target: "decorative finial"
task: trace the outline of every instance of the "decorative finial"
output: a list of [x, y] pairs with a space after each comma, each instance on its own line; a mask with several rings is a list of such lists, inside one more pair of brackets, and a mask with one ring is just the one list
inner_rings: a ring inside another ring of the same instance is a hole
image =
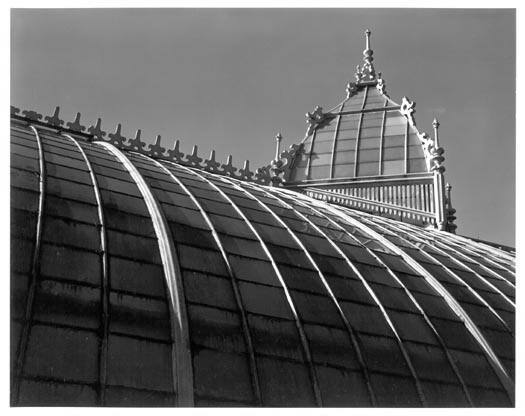
[[235, 173], [238, 169], [233, 166], [232, 159], [232, 155], [227, 156], [227, 162], [221, 166], [221, 173], [227, 176], [234, 177], [235, 177]]
[[128, 140], [128, 144], [129, 148], [133, 151], [143, 152], [145, 144], [147, 144], [145, 142], [141, 141], [141, 129], [137, 129], [135, 136], [135, 138], [133, 139]]
[[243, 168], [239, 170], [239, 173], [241, 177], [241, 179], [251, 181], [254, 174], [254, 173], [250, 171], [249, 166], [249, 160], [245, 160]]
[[67, 122], [66, 125], [70, 130], [78, 132], [82, 132], [85, 131], [85, 126], [81, 125], [80, 123], [81, 113], [79, 112], [77, 112], [75, 119], [73, 122]]
[[121, 135], [121, 123], [118, 123], [116, 128], [115, 133], [112, 133], [108, 134], [109, 140], [110, 138], [110, 143], [117, 146], [118, 147], [123, 145], [127, 140], [127, 138]]
[[366, 40], [366, 49], [369, 50], [370, 48], [370, 36], [371, 32], [368, 28], [365, 32]]
[[388, 95], [386, 91], [386, 84], [384, 80], [382, 78], [382, 74], [383, 73], [379, 72], [377, 74], [377, 81], [376, 88], [380, 93], [380, 94], [384, 95], [388, 97]]
[[280, 152], [280, 146], [282, 139], [282, 137], [281, 132], [278, 132], [275, 137], [276, 143], [276, 149], [275, 158], [276, 160], [279, 158]]
[[455, 216], [456, 210], [452, 207], [451, 196], [451, 189], [452, 187], [448, 182], [445, 187], [446, 191], [445, 210], [446, 208], [446, 224], [445, 229], [451, 233], [455, 233], [457, 226], [454, 222], [457, 217]]
[[216, 154], [215, 150], [212, 150], [209, 159], [208, 159], [204, 161], [205, 170], [212, 172], [218, 172], [219, 170], [220, 165], [221, 164], [216, 161]]
[[63, 125], [64, 121], [59, 118], [60, 107], [56, 105], [53, 116], [46, 116], [45, 119], [49, 125], [56, 127], [59, 127]]
[[[434, 118], [432, 125], [433, 125], [434, 131], [434, 146], [436, 149], [439, 148], [439, 136], [438, 131], [440, 124], [436, 118]], [[448, 187], [448, 184], [447, 185]]]
[[363, 82], [372, 81], [376, 80], [376, 75], [374, 67], [372, 63], [374, 59], [373, 56], [373, 52], [370, 47], [370, 36], [371, 32], [368, 28], [365, 32], [366, 40], [366, 47], [363, 52], [364, 58], [363, 57], [364, 62], [361, 67], [356, 67], [355, 77], [358, 83]]
[[90, 126], [88, 129], [88, 133], [92, 134], [95, 138], [103, 139], [104, 136], [106, 136], [106, 132], [101, 129], [101, 118], [98, 118], [95, 126]]
[[152, 156], [163, 156], [163, 155], [166, 150], [165, 148], [161, 146], [161, 135], [157, 135], [154, 144], [149, 144], [148, 147]]
[[173, 149], [168, 150], [167, 152], [168, 158], [176, 162], [180, 162], [184, 156], [184, 153], [183, 153], [179, 150], [180, 146], [180, 140], [176, 138]]
[[202, 158], [198, 157], [198, 146], [194, 145], [192, 150], [192, 154], [190, 155], [186, 155], [186, 159], [188, 163], [189, 162], [191, 166], [196, 167], [200, 167], [200, 163], [204, 160]]

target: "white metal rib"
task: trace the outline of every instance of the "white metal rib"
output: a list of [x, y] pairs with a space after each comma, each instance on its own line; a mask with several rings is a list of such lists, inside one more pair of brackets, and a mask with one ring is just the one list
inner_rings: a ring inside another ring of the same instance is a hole
[[311, 173], [311, 161], [314, 150], [315, 139], [316, 137], [317, 132], [317, 128], [315, 128], [313, 133], [312, 134], [311, 142], [310, 147], [310, 151], [308, 156], [308, 160], [306, 170], [306, 177], [307, 181], [310, 177]]
[[[314, 367], [310, 349], [303, 327], [287, 286], [277, 265], [272, 255], [265, 242], [251, 223], [244, 213], [232, 199], [220, 188], [203, 175], [191, 169], [186, 168], [206, 182], [221, 194], [224, 199], [228, 201], [245, 222], [255, 236], [259, 241], [263, 250], [270, 261], [278, 279], [282, 287], [289, 306], [293, 314], [296, 327], [297, 327], [301, 343], [312, 382], [315, 399], [318, 406], [322, 406], [322, 400], [316, 372]], [[217, 178], [222, 180], [224, 178], [217, 175]]]
[[[331, 161], [330, 168], [330, 178], [331, 180], [334, 176], [334, 164], [336, 151], [337, 141], [339, 134], [339, 130], [342, 116], [338, 115], [337, 121], [334, 133]], [[339, 112], [341, 112], [343, 108], [345, 101], [343, 101], [340, 106], [339, 108]]]
[[[423, 268], [419, 263], [380, 234], [356, 220], [338, 207], [325, 204], [322, 206], [327, 209], [344, 220], [348, 223], [358, 228], [363, 232], [371, 236], [379, 241], [385, 246], [402, 257], [405, 261], [422, 275], [426, 280], [443, 298], [452, 310], [464, 323], [487, 357], [491, 365], [512, 402], [514, 402], [514, 384], [488, 342], [485, 339], [483, 335], [467, 313], [463, 309], [441, 284], [441, 283]], [[321, 204], [318, 200], [311, 203]]]
[[[241, 315], [241, 322], [246, 345], [250, 359], [250, 364], [252, 379], [252, 383], [257, 402], [260, 406], [263, 404], [253, 344], [246, 314], [238, 286], [237, 279], [225, 250], [215, 227], [207, 213], [193, 193], [187, 187], [171, 170], [158, 161], [146, 155], [141, 154], [139, 155], [151, 161], [162, 170], [175, 182], [184, 190], [197, 208], [210, 229], [211, 233], [225, 263], [230, 279], [235, 300]], [[193, 171], [181, 165], [180, 167], [189, 172], [194, 173]]]
[[[396, 232], [396, 236], [408, 244], [414, 249], [420, 252], [424, 256], [435, 262], [444, 268], [448, 275], [465, 287], [477, 299], [487, 307], [490, 311], [501, 323], [512, 336], [514, 334], [507, 324], [490, 304], [466, 282], [444, 264], [429, 253], [428, 253], [421, 248], [402, 236], [399, 231], [404, 234], [405, 232], [397, 228], [392, 224], [388, 224], [380, 219], [381, 225], [368, 219], [363, 219], [364, 222], [380, 228], [388, 232], [392, 232], [386, 227], [391, 226]], [[438, 251], [449, 258], [451, 257], [438, 248], [434, 247]], [[414, 237], [418, 240], [424, 242], [420, 238]]]
[[193, 406], [194, 402], [193, 393], [193, 374], [187, 316], [182, 277], [175, 247], [165, 216], [158, 202], [144, 179], [138, 170], [122, 151], [107, 142], [95, 142], [100, 146], [106, 148], [122, 163], [138, 186], [151, 217], [157, 239], [170, 299], [171, 327], [173, 340], [172, 353], [172, 363], [173, 379], [178, 406]]
[[[361, 112], [360, 115], [357, 132], [356, 139], [355, 149], [354, 162], [354, 177], [357, 178], [358, 176], [358, 165], [359, 157], [358, 159], [359, 151], [359, 146], [362, 127], [363, 116], [364, 112]], [[361, 108], [362, 111], [365, 108], [369, 87], [367, 86], [366, 85]]]
[[[371, 384], [369, 372], [364, 361], [360, 346], [356, 339], [355, 330], [348, 320], [337, 299], [323, 274], [323, 273], [302, 242], [297, 236], [293, 230], [265, 204], [257, 200], [287, 231], [304, 253], [316, 271], [320, 279], [328, 293], [332, 301], [336, 307], [348, 333], [352, 344], [356, 353], [367, 387], [370, 397], [372, 405], [376, 405], [377, 401], [373, 390]], [[297, 215], [305, 221], [309, 223], [312, 227], [330, 243], [339, 254], [342, 254], [329, 238], [319, 228], [319, 227], [298, 211], [294, 210]], [[248, 187], [257, 189], [263, 192], [268, 196], [278, 201], [285, 207], [293, 209], [290, 205], [280, 198], [262, 188], [255, 188], [253, 185], [246, 183]], [[342, 256], [345, 257], [343, 252]]]
[[46, 196], [45, 190], [46, 174], [45, 163], [42, 142], [37, 130], [33, 125], [29, 125], [35, 136], [38, 148], [39, 168], [39, 197], [37, 219], [35, 237], [35, 244], [32, 255], [31, 280], [28, 290], [24, 319], [24, 323], [19, 342], [15, 366], [12, 395], [13, 397], [13, 403], [18, 403], [19, 397], [21, 377], [29, 339], [29, 335], [33, 313], [34, 301], [40, 266], [40, 253], [43, 224], [43, 214]]
[[102, 257], [102, 314], [102, 328], [103, 334], [101, 342], [101, 355], [99, 365], [100, 389], [99, 394], [99, 398], [101, 405], [105, 405], [105, 390], [107, 382], [108, 339], [109, 331], [109, 289], [107, 241], [106, 228], [102, 200], [97, 179], [91, 164], [84, 150], [77, 140], [67, 133], [62, 135], [71, 140], [78, 149], [82, 155], [88, 168], [91, 180], [93, 185], [95, 197], [97, 204], [97, 211], [100, 228], [100, 245]]
[[[451, 256], [439, 247], [444, 245], [438, 241], [432, 238], [432, 244], [429, 244], [428, 240], [423, 239], [426, 244], [430, 245], [437, 250], [438, 250], [460, 266], [474, 274], [477, 278], [491, 289], [498, 293], [508, 304], [515, 308], [515, 303], [497, 287], [482, 276], [473, 269], [467, 265], [463, 263], [456, 258]], [[411, 232], [417, 235], [423, 235], [417, 230], [411, 230]], [[456, 251], [457, 254], [461, 257], [465, 257], [470, 258], [460, 252]], [[505, 280], [504, 283], [509, 283], [510, 286], [514, 288], [514, 286]], [[471, 258], [470, 261], [475, 262]]]
[[[423, 309], [403, 283], [397, 276], [394, 271], [389, 268], [374, 252], [360, 242], [340, 224], [321, 211], [297, 199], [294, 199], [295, 202], [308, 208], [327, 219], [332, 224], [342, 231], [346, 235], [363, 247], [382, 265], [386, 268], [396, 281], [403, 289], [411, 301], [420, 312], [429, 327], [436, 337], [442, 348], [452, 369], [460, 384], [469, 404], [472, 406], [474, 405], [469, 392], [463, 379], [458, 369], [443, 340]], [[375, 294], [373, 290], [357, 269], [352, 264], [352, 268], [360, 278], [367, 289], [388, 319], [389, 324], [394, 327], [386, 311]], [[338, 246], [334, 241], [333, 245], [337, 247], [338, 251], [344, 256], [347, 262], [351, 264], [351, 262], [341, 249]], [[400, 336], [398, 342], [402, 342]], [[395, 328], [394, 331], [397, 335]]]
[[[380, 138], [379, 153], [379, 170], [378, 168], [379, 175], [382, 175], [383, 171], [383, 156], [384, 150], [383, 152], [384, 144], [384, 135], [386, 124], [386, 119], [387, 113], [386, 109], [383, 113], [381, 128]], [[384, 105], [385, 108], [388, 104], [388, 100], [386, 98]]]
[[[475, 255], [480, 256], [480, 254], [475, 252], [469, 248], [465, 246], [460, 244], [447, 236], [439, 234], [435, 241], [437, 241], [443, 245], [443, 242], [438, 239], [440, 237], [444, 240], [457, 247], [462, 251], [458, 253], [474, 262], [477, 262], [465, 253], [469, 253]], [[501, 275], [497, 272], [491, 269], [483, 264], [478, 263], [481, 267], [495, 277], [496, 279], [501, 280], [506, 283], [515, 288], [515, 283], [512, 282], [507, 278]], [[506, 267], [498, 264], [491, 260], [487, 254], [483, 256], [486, 261], [499, 268], [502, 268], [510, 273], [514, 273]]]
[[[516, 260], [514, 256], [502, 250], [481, 242], [472, 240], [466, 237], [456, 234], [450, 234], [450, 238], [470, 244], [474, 245], [484, 251], [491, 253], [496, 257], [505, 259], [513, 264], [514, 264]], [[441, 236], [441, 231], [437, 233]]]

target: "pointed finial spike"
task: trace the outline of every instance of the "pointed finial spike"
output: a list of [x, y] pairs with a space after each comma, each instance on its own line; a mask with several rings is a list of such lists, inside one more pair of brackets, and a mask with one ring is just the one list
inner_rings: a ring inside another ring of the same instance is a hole
[[211, 161], [215, 161], [216, 154], [215, 150], [211, 150], [209, 160]]
[[245, 170], [249, 170], [249, 160], [245, 160], [243, 169]]
[[226, 164], [228, 165], [232, 165], [232, 155], [229, 155], [227, 158], [227, 162]]
[[275, 136], [276, 144], [276, 149], [275, 158], [276, 160], [279, 158], [280, 152], [280, 146], [282, 139], [282, 137], [281, 132], [278, 132]]
[[118, 123], [116, 129], [115, 133], [116, 135], [120, 135], [121, 133], [121, 123]]
[[141, 136], [141, 129], [138, 129], [136, 132], [135, 136], [135, 140], [139, 140]]
[[160, 146], [161, 140], [161, 135], [157, 135], [156, 138], [155, 144], [156, 146]]
[[81, 132], [85, 130], [85, 126], [82, 126], [80, 123], [81, 113], [79, 112], [77, 112], [74, 122], [71, 123], [71, 122], [66, 123], [67, 127], [71, 130], [79, 132]]
[[101, 139], [105, 136], [106, 136], [106, 132], [101, 129], [101, 118], [98, 118], [96, 123], [95, 126], [90, 126], [88, 129], [88, 133], [92, 134], [95, 137]]
[[432, 124], [434, 128], [434, 146], [436, 149], [439, 148], [439, 138], [438, 129], [440, 125], [440, 124], [437, 119], [435, 117]]
[[59, 127], [63, 125], [64, 121], [59, 118], [60, 107], [56, 106], [53, 114], [51, 117], [47, 116], [46, 115], [45, 119], [48, 123], [49, 124], [55, 127]]
[[370, 37], [371, 31], [368, 29], [367, 28], [365, 32], [366, 40], [366, 49], [370, 49]]

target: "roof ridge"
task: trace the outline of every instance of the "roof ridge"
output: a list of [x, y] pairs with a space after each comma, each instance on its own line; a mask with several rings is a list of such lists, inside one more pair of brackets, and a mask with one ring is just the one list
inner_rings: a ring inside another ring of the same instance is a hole
[[157, 135], [153, 144], [148, 144], [141, 140], [141, 129], [137, 130], [134, 139], [129, 139], [121, 134], [122, 125], [118, 122], [115, 132], [107, 134], [102, 128], [102, 119], [98, 117], [95, 125], [91, 125], [87, 128], [80, 123], [81, 113], [77, 112], [74, 121], [65, 123], [66, 127], [64, 127], [64, 120], [59, 118], [60, 107], [56, 106], [53, 115], [43, 117], [43, 115], [33, 110], [23, 110], [11, 105], [10, 110], [11, 118], [53, 129], [59, 132], [63, 131], [83, 138], [88, 141], [102, 141], [107, 142], [121, 150], [137, 152], [156, 159], [165, 160], [240, 180], [258, 183], [263, 185], [274, 184], [272, 180], [271, 165], [260, 167], [254, 172], [250, 171], [249, 160], [245, 160], [243, 167], [239, 169], [233, 166], [232, 155], [228, 155], [226, 163], [222, 164], [216, 161], [216, 151], [212, 150], [208, 159], [204, 159], [198, 156], [198, 146], [194, 144], [191, 154], [185, 154], [179, 150], [181, 140], [177, 138], [172, 149], [167, 149], [161, 146], [161, 135]]

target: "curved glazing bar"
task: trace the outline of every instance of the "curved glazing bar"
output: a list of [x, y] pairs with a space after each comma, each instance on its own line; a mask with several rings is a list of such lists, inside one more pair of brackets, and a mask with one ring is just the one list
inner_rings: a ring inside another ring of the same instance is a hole
[[[342, 209], [324, 204], [324, 207], [328, 210], [377, 240], [402, 257], [413, 269], [418, 271], [427, 281], [444, 299], [450, 307], [464, 323], [486, 355], [490, 363], [512, 402], [514, 402], [514, 384], [492, 348], [479, 329], [464, 310], [443, 286], [440, 282], [436, 279], [423, 268], [415, 260], [374, 230], [358, 221]], [[316, 205], [321, 203], [315, 201]]]
[[[320, 267], [312, 257], [307, 249], [301, 240], [280, 217], [275, 214], [270, 208], [251, 193], [248, 194], [262, 206], [273, 216], [278, 223], [282, 225], [304, 253], [316, 271], [323, 285], [328, 293], [338, 312], [344, 324], [349, 335], [350, 339], [358, 357], [359, 363], [364, 376], [372, 404], [376, 405], [376, 398], [371, 386], [369, 373], [363, 359], [363, 355], [356, 339], [355, 331], [345, 315], [337, 299], [324, 276]], [[287, 208], [293, 210], [293, 208], [277, 197], [261, 188], [255, 188], [247, 184], [238, 185], [232, 181], [227, 181], [240, 189], [242, 189], [247, 192], [244, 186], [256, 189], [256, 190], [265, 194], [278, 201]], [[310, 224], [319, 234], [323, 235], [315, 224], [310, 221], [298, 212], [296, 212], [302, 219]], [[327, 239], [328, 242], [332, 241]]]
[[[397, 236], [410, 245], [413, 249], [418, 251], [425, 257], [438, 264], [446, 270], [448, 275], [450, 276], [460, 284], [468, 289], [468, 291], [486, 307], [490, 310], [493, 315], [497, 318], [509, 333], [513, 333], [505, 321], [492, 306], [476, 290], [445, 264], [437, 258], [419, 247], [408, 239], [403, 237], [404, 233], [393, 225], [379, 219], [375, 222], [369, 221], [367, 218], [362, 221], [368, 224], [373, 228], [377, 227], [389, 231], [390, 227], [396, 232]], [[438, 251], [444, 256], [448, 256], [446, 252], [441, 251], [438, 247], [434, 246], [434, 249]], [[411, 237], [424, 243], [424, 241], [417, 238], [413, 233]], [[482, 280], [482, 277], [478, 275], [473, 269], [472, 271], [475, 275]], [[510, 302], [510, 306], [514, 308], [514, 304]]]
[[142, 154], [141, 156], [150, 160], [161, 169], [186, 192], [192, 201], [201, 213], [203, 217], [210, 229], [216, 244], [222, 256], [229, 274], [236, 304], [241, 314], [241, 319], [243, 334], [250, 359], [250, 363], [253, 387], [258, 405], [262, 405], [262, 399], [256, 362], [252, 339], [249, 328], [245, 310], [242, 301], [238, 286], [237, 280], [221, 240], [212, 221], [203, 207], [194, 194], [186, 187], [182, 181], [165, 166], [156, 160]]
[[168, 290], [170, 295], [170, 301], [171, 327], [173, 339], [172, 354], [172, 370], [177, 401], [179, 406], [193, 406], [193, 384], [192, 363], [190, 347], [182, 279], [177, 255], [175, 251], [172, 237], [162, 210], [141, 174], [124, 153], [109, 143], [103, 142], [97, 142], [98, 145], [106, 149], [118, 159], [129, 172], [136, 183], [143, 197], [151, 217], [157, 238]]
[[[422, 253], [422, 255], [441, 265], [447, 272], [454, 279], [464, 286], [496, 316], [506, 328], [509, 332], [513, 332], [508, 326], [505, 321], [496, 311], [488, 301], [486, 300], [470, 285], [456, 273], [437, 258], [424, 250], [419, 246], [413, 243], [408, 238], [403, 237], [404, 233], [401, 229], [381, 219], [377, 219], [373, 222], [366, 219], [364, 221], [373, 226], [378, 226], [378, 223], [381, 223], [380, 227], [384, 229], [391, 229], [395, 231], [399, 237], [413, 248]], [[501, 294], [503, 299], [514, 309], [515, 308], [515, 304], [497, 289], [491, 286], [491, 288]], [[482, 281], [485, 282], [485, 279], [473, 270], [469, 269], [468, 266], [458, 263], [468, 269]], [[439, 252], [444, 256], [449, 257], [447, 253], [441, 250], [437, 246], [433, 246], [435, 250]], [[419, 238], [413, 232], [410, 237], [424, 243], [426, 241]], [[454, 260], [451, 256], [450, 260]]]
[[[420, 230], [412, 230], [411, 228], [410, 233], [416, 236], [420, 236], [422, 240], [426, 242], [436, 249], [445, 254], [444, 255], [463, 268], [475, 274], [479, 279], [484, 284], [492, 290], [497, 292], [508, 304], [515, 308], [515, 302], [509, 298], [508, 293], [504, 293], [503, 288], [496, 286], [496, 281], [501, 281], [505, 285], [510, 286], [509, 291], [513, 291], [515, 288], [513, 284], [497, 275], [493, 277], [494, 282], [490, 282], [488, 277], [483, 276], [476, 270], [472, 268], [469, 264], [473, 264], [476, 261], [456, 249], [453, 254], [460, 254], [458, 255], [466, 261], [461, 262], [456, 256], [453, 256], [449, 251], [449, 247], [442, 243], [433, 239], [429, 242], [428, 237], [423, 234]], [[480, 265], [481, 268], [488, 273], [494, 276], [494, 273], [489, 269]], [[400, 225], [400, 229], [404, 227]]]
[[437, 234], [436, 238], [441, 244], [455, 247], [459, 253], [467, 257], [468, 257], [470, 261], [478, 263], [483, 269], [497, 278], [506, 282], [510, 285], [515, 288], [515, 281], [510, 279], [510, 276], [505, 276], [495, 270], [502, 269], [510, 273], [514, 272], [507, 267], [501, 265], [490, 259], [491, 251], [485, 251], [482, 253], [477, 253], [465, 244], [462, 244], [455, 240], [441, 234]]
[[97, 205], [97, 212], [100, 229], [100, 249], [102, 257], [102, 280], [101, 284], [102, 292], [102, 312], [101, 323], [102, 331], [99, 362], [99, 400], [101, 405], [105, 405], [105, 390], [107, 381], [108, 351], [109, 317], [110, 299], [109, 294], [108, 260], [106, 226], [104, 216], [102, 200], [97, 179], [92, 166], [84, 150], [78, 141], [68, 134], [63, 134], [63, 136], [69, 139], [78, 149], [84, 159], [87, 166], [94, 190], [95, 198]]
[[[380, 264], [388, 270], [400, 287], [402, 287], [410, 300], [421, 314], [426, 324], [429, 327], [439, 343], [455, 376], [460, 384], [464, 394], [469, 404], [473, 407], [473, 403], [470, 394], [460, 373], [449, 351], [438, 332], [428, 317], [419, 303], [410, 292], [399, 278], [397, 277], [396, 272], [389, 268], [374, 252], [374, 251], [363, 245], [351, 234], [342, 226], [337, 222], [333, 220], [331, 216], [325, 214], [319, 210], [308, 204], [301, 202], [299, 198], [293, 198], [295, 197], [282, 190], [278, 190], [276, 191], [291, 199], [292, 197], [294, 202], [301, 205], [315, 213], [323, 217], [336, 227], [341, 230], [351, 238], [366, 249], [378, 262]], [[388, 313], [381, 304], [381, 306], [386, 316], [388, 317]], [[403, 342], [398, 335], [400, 346]], [[367, 287], [370, 286], [366, 282]], [[378, 299], [377, 303], [381, 303]]]
[[295, 306], [287, 286], [279, 269], [275, 260], [263, 239], [242, 210], [220, 187], [208, 179], [208, 174], [204, 175], [195, 170], [180, 165], [172, 164], [187, 171], [205, 181], [215, 190], [219, 192], [224, 199], [227, 200], [244, 221], [249, 228], [252, 234], [256, 236], [263, 250], [270, 261], [273, 269], [283, 289], [289, 307], [294, 317], [294, 321], [299, 334], [303, 351], [309, 370], [316, 402], [319, 407], [323, 405], [320, 393], [319, 385], [313, 364], [311, 353], [306, 336]]
[[45, 163], [42, 144], [38, 131], [33, 125], [29, 125], [35, 137], [38, 149], [39, 167], [39, 194], [38, 209], [34, 247], [32, 259], [31, 276], [26, 303], [24, 321], [16, 356], [12, 394], [12, 402], [16, 404], [19, 400], [20, 388], [20, 380], [26, 355], [33, 312], [35, 296], [40, 270], [39, 266], [43, 225], [43, 214], [46, 197], [46, 174]]
[[446, 235], [439, 232], [431, 231], [440, 236], [448, 237], [448, 238], [457, 242], [465, 243], [478, 248], [483, 252], [490, 253], [497, 258], [504, 259], [512, 264], [516, 263], [515, 262], [515, 257], [512, 255], [504, 251], [484, 243], [477, 241], [471, 240], [467, 238], [457, 234]]

